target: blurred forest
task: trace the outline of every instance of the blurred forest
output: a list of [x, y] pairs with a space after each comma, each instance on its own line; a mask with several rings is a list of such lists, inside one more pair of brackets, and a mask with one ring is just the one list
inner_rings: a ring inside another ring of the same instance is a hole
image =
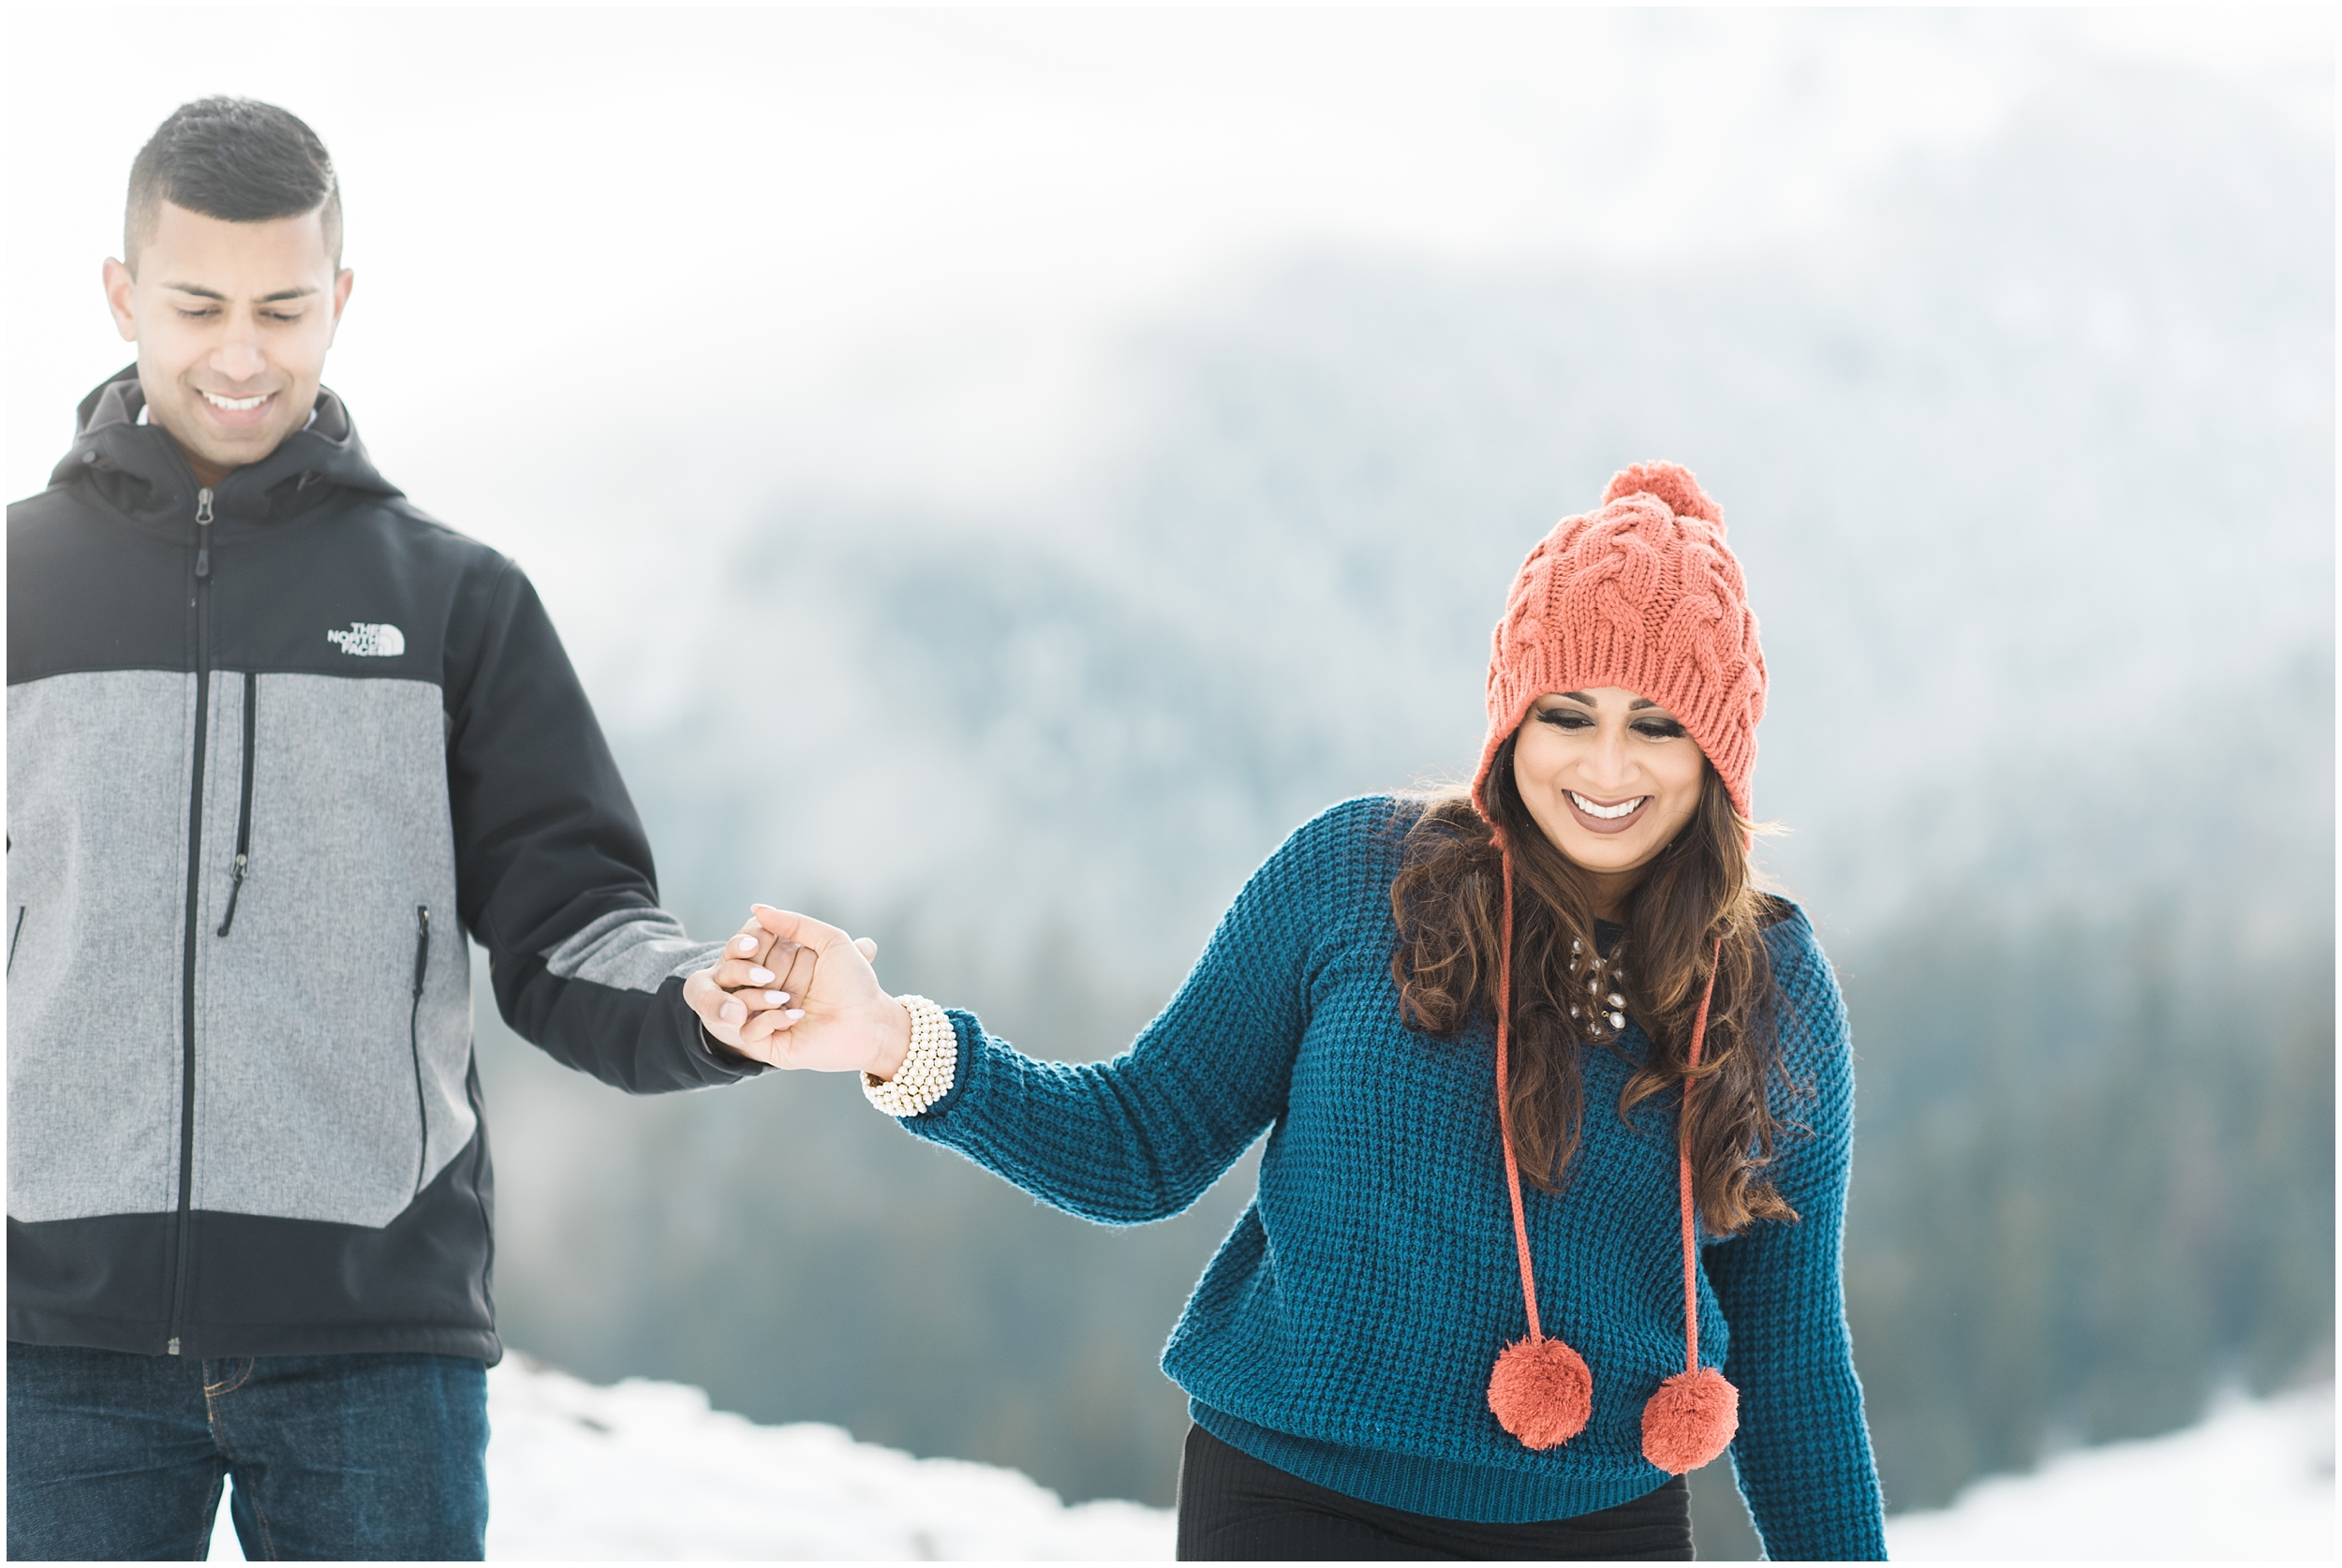
[[[2142, 66], [2099, 65], [2019, 114], [1989, 144], [1902, 164], [1827, 244], [1758, 263], [1468, 271], [1395, 256], [1296, 256], [1156, 320], [1123, 345], [1115, 437], [1055, 507], [1015, 517], [856, 506], [831, 494], [778, 500], [690, 625], [564, 628], [574, 645], [632, 637], [651, 701], [605, 705], [674, 906], [704, 936], [730, 931], [753, 897], [806, 908], [880, 939], [886, 982], [978, 1010], [993, 1030], [1045, 1057], [1109, 1057], [1171, 992], [1226, 899], [1287, 831], [1336, 798], [1460, 776], [1475, 753], [1488, 633], [1519, 555], [1629, 460], [1682, 460], [1722, 502], [1761, 618], [1774, 688], [1756, 783], [1772, 874], [1811, 910], [1846, 986], [1860, 1058], [1860, 1119], [1846, 1269], [1858, 1355], [1890, 1507], [1939, 1505], [1977, 1474], [2028, 1467], [2045, 1451], [2186, 1425], [2216, 1389], [2331, 1375], [2334, 1300], [2334, 200], [2332, 149], [2243, 92]], [[1251, 1191], [1248, 1160], [1186, 1217], [1122, 1233], [1060, 1217], [869, 1112], [850, 1082], [770, 1077], [735, 1091], [633, 1102], [556, 1068], [497, 1026], [482, 987], [481, 1056], [499, 1169], [498, 1308], [509, 1343], [587, 1376], [679, 1378], [759, 1420], [826, 1419], [879, 1442], [1015, 1465], [1070, 1496], [1170, 1500], [1184, 1404], [1154, 1361], [1194, 1277]], [[1746, 1548], [1712, 1472], [1703, 1476], [1704, 1554]], [[782, 723], [748, 724], [715, 670], [772, 704]]]

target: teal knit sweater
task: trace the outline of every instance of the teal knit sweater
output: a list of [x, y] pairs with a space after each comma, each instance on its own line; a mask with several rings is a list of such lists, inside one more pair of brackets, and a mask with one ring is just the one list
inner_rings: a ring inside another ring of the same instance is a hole
[[[1535, 1453], [1504, 1431], [1485, 1403], [1489, 1370], [1502, 1348], [1527, 1332], [1499, 1139], [1490, 1023], [1443, 1041], [1402, 1026], [1388, 963], [1398, 942], [1387, 895], [1416, 806], [1378, 796], [1340, 804], [1302, 827], [1250, 879], [1176, 998], [1119, 1058], [1091, 1066], [1034, 1061], [956, 1012], [959, 1066], [948, 1095], [905, 1124], [1065, 1211], [1105, 1223], [1138, 1223], [1179, 1213], [1267, 1131], [1257, 1192], [1194, 1289], [1162, 1360], [1204, 1427], [1268, 1464], [1350, 1496], [1420, 1514], [1493, 1523], [1564, 1518], [1633, 1500], [1667, 1480], [1640, 1453], [1640, 1411], [1660, 1380], [1684, 1366], [1673, 1096], [1647, 1100], [1626, 1122], [1613, 1110], [1630, 1069], [1607, 1048], [1586, 1051], [1584, 1139], [1563, 1194], [1524, 1190], [1544, 1324], [1583, 1354], [1594, 1380], [1590, 1424], [1565, 1445]], [[1795, 912], [1770, 931], [1786, 1072], [1801, 1091], [1771, 1176], [1801, 1221], [1759, 1223], [1727, 1241], [1702, 1237], [1700, 1346], [1741, 1391], [1734, 1472], [1771, 1558], [1882, 1559], [1881, 1506], [1842, 1306], [1839, 1258], [1851, 1134], [1852, 1067], [1839, 990], [1806, 920]], [[1630, 1025], [1622, 1049], [1638, 1056], [1649, 1041]]]

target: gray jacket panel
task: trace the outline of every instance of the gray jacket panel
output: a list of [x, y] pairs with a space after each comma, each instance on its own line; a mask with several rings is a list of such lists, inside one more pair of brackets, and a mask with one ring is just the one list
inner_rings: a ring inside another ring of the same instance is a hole
[[[444, 771], [440, 692], [431, 683], [277, 673], [258, 676], [249, 861], [228, 937], [218, 936], [233, 880], [240, 782], [234, 766], [215, 767], [207, 779], [205, 906], [198, 931], [199, 1079], [194, 1202], [201, 1209], [380, 1226], [398, 1214], [470, 1138], [475, 1121], [463, 1088], [471, 1051], [469, 951], [455, 912], [456, 873]], [[220, 677], [212, 756], [233, 761], [242, 747], [241, 673]], [[422, 997], [413, 996], [419, 956], [424, 961]]]
[[176, 672], [134, 670], [62, 675], [8, 689], [8, 916], [14, 935], [7, 960], [8, 1213], [28, 1220], [171, 1208], [178, 1200], [181, 942], [195, 678]]

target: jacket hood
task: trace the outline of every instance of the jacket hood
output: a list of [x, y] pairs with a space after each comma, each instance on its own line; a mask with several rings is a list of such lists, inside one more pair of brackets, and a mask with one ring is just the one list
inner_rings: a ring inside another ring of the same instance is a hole
[[[146, 402], [135, 362], [94, 389], [78, 406], [75, 440], [50, 478], [54, 485], [88, 479], [96, 481], [117, 507], [138, 519], [158, 514], [177, 518], [193, 503], [198, 485], [175, 441], [161, 427], [141, 422]], [[321, 387], [309, 425], [289, 435], [263, 459], [232, 471], [215, 491], [215, 509], [221, 524], [275, 522], [306, 509], [334, 488], [393, 496], [403, 494], [375, 467], [340, 397]]]

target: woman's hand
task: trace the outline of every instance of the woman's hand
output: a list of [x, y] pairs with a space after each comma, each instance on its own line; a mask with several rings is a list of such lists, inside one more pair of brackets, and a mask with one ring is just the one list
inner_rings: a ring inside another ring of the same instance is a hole
[[686, 980], [685, 998], [713, 1037], [733, 1050], [778, 1068], [837, 1072], [858, 1071], [891, 1079], [909, 1047], [910, 1014], [881, 987], [870, 967], [877, 946], [806, 916], [757, 904], [749, 924], [727, 945], [722, 962]]
[[683, 995], [710, 1037], [734, 1053], [755, 1056], [751, 1048], [789, 1021], [787, 991], [780, 989], [781, 977], [767, 967], [775, 940], [753, 915], [725, 945], [723, 957], [712, 968], [687, 976]]

